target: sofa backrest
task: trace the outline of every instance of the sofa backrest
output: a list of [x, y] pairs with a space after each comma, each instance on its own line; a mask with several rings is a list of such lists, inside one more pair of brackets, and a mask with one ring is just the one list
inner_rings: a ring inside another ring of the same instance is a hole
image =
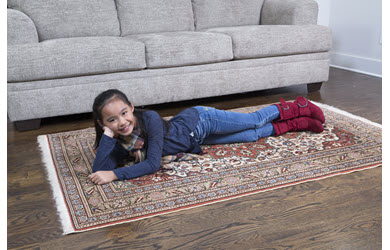
[[32, 19], [37, 29], [40, 41], [45, 40], [58, 38], [71, 37], [100, 36], [120, 36], [120, 31], [115, 2], [114, 0], [8, 0], [8, 7], [19, 10]]
[[256, 25], [260, 24], [260, 18], [261, 10], [264, 0], [192, 0], [194, 16], [195, 20], [195, 29], [198, 30], [217, 27], [236, 26], [252, 25]]
[[160, 32], [181, 31], [194, 31], [194, 26], [193, 13], [191, 4], [191, 0], [116, 0], [119, 20], [121, 25], [121, 35], [123, 36], [135, 34]]
[[32, 20], [36, 27], [40, 41], [51, 39], [71, 37], [104, 36], [123, 36], [148, 33], [199, 30], [216, 27], [255, 25], [260, 24], [260, 17], [263, 0], [8, 0], [8, 8], [16, 9], [24, 13]]

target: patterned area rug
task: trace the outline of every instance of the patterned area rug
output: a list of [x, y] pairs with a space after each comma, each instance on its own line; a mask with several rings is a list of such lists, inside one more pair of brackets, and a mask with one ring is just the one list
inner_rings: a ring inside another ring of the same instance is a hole
[[[325, 129], [323, 133], [298, 132], [288, 133], [282, 136], [264, 138], [254, 143], [247, 143], [223, 145], [203, 146], [203, 150], [208, 153], [195, 161], [178, 162], [165, 165], [155, 174], [126, 181], [117, 181], [104, 185], [94, 185], [87, 177], [91, 172], [95, 155], [93, 150], [94, 132], [93, 128], [61, 133], [39, 136], [39, 142], [63, 228], [65, 234], [74, 233], [141, 219], [248, 195], [305, 182], [380, 166], [382, 159], [382, 129], [380, 125], [331, 107], [316, 103], [323, 109], [326, 119]], [[233, 110], [240, 112], [252, 112], [264, 106], [259, 106]]]

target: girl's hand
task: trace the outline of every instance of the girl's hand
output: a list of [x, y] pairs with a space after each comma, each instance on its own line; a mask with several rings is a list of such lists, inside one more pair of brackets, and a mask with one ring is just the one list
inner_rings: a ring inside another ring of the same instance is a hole
[[98, 171], [88, 176], [93, 183], [98, 185], [102, 185], [113, 181], [118, 179], [117, 177], [113, 171]]
[[116, 137], [115, 136], [115, 133], [110, 129], [106, 126], [103, 126], [104, 134], [112, 138]]

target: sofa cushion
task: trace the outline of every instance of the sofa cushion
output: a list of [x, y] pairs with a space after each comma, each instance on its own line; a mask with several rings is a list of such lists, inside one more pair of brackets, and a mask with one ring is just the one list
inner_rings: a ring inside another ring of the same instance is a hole
[[8, 7], [19, 10], [31, 18], [35, 24], [38, 32], [40, 41], [50, 39], [72, 37], [99, 36], [119, 36], [120, 34], [118, 17], [114, 0], [63, 0], [8, 0]]
[[8, 82], [25, 81], [59, 78], [84, 75], [116, 72], [141, 69], [146, 67], [145, 58], [145, 47], [143, 43], [126, 38], [120, 37], [89, 37], [85, 38], [68, 38], [48, 40], [40, 43], [16, 45], [8, 46]]
[[234, 26], [255, 25], [260, 24], [260, 18], [262, 5], [264, 0], [192, 0], [194, 14], [195, 20], [195, 26], [196, 30], [217, 27]]
[[121, 35], [125, 36], [133, 34], [160, 32], [181, 31], [190, 31], [194, 30], [194, 24], [191, 0], [116, 0], [119, 18], [121, 25]]
[[287, 55], [306, 53], [330, 51], [332, 45], [331, 32], [328, 27], [317, 25], [256, 25], [254, 26], [228, 27], [208, 29], [205, 31], [210, 32], [224, 33], [232, 37], [233, 45], [234, 59], [258, 58], [263, 57]]
[[165, 33], [134, 35], [128, 37], [130, 37], [142, 41], [146, 47], [146, 62], [148, 68], [153, 68], [181, 66], [227, 61], [233, 59], [232, 45], [231, 38], [227, 35], [214, 33], [194, 32], [163, 32]]

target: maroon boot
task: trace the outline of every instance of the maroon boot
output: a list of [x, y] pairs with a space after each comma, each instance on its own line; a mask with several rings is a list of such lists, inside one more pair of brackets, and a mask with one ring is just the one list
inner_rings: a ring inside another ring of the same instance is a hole
[[276, 104], [279, 110], [280, 116], [280, 121], [288, 120], [291, 119], [299, 117], [310, 117], [316, 119], [322, 123], [326, 122], [325, 121], [325, 118], [323, 113], [321, 109], [300, 95], [294, 102], [287, 102], [282, 98], [280, 98], [281, 102], [280, 104]]
[[290, 131], [290, 132], [299, 131], [309, 131], [317, 133], [321, 133], [324, 129], [324, 128], [320, 121], [317, 120], [312, 118], [304, 117], [298, 117], [300, 118], [296, 118], [284, 121], [280, 121], [272, 122], [272, 124], [276, 132], [276, 135], [280, 135]]

